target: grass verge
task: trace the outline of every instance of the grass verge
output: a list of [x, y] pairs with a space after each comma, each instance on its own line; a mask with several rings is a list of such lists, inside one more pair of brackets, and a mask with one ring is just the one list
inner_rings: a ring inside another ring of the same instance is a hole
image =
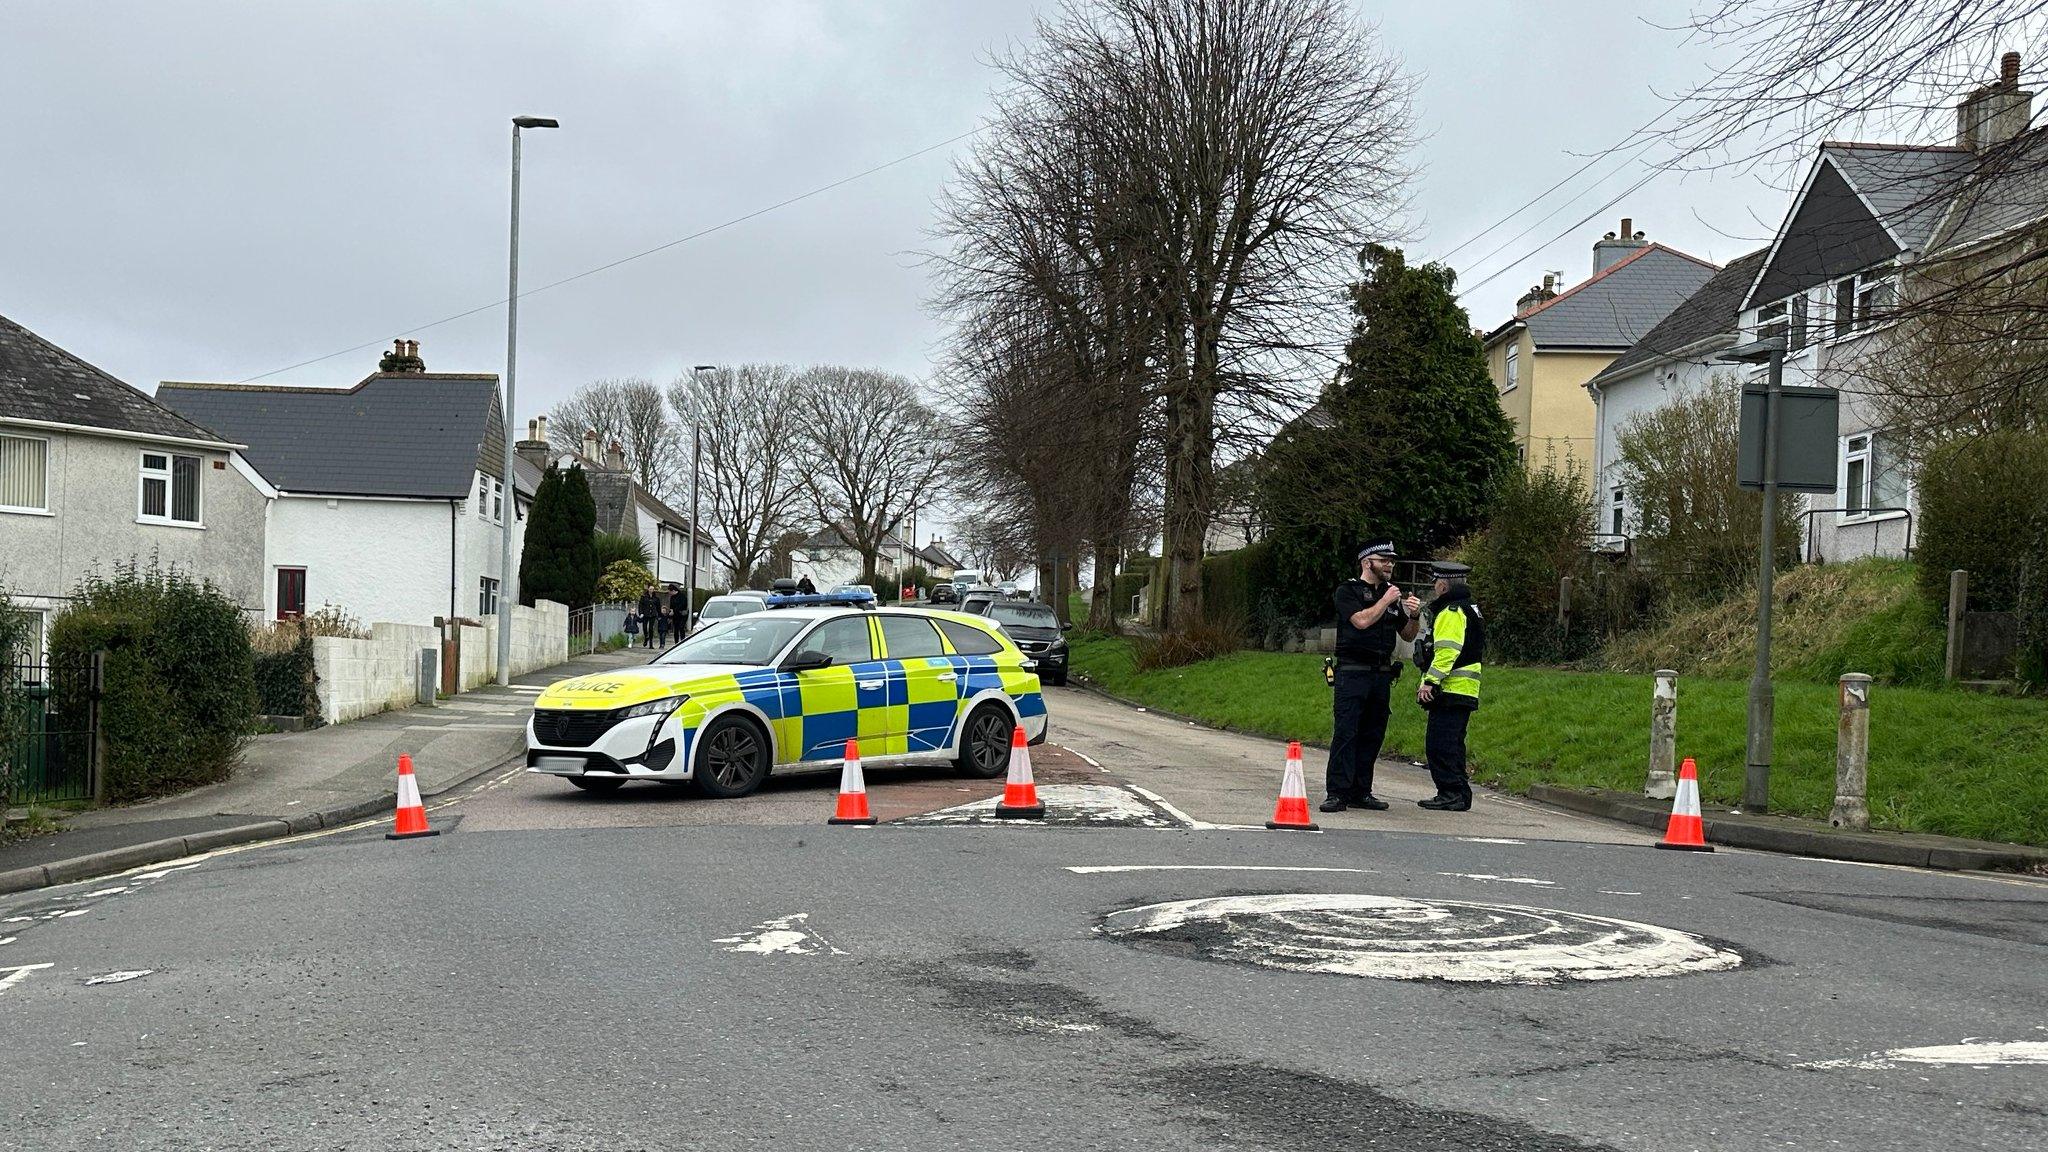
[[[1871, 693], [1869, 807], [1876, 827], [2048, 846], [2048, 701], [1879, 685]], [[1535, 783], [1638, 791], [1646, 768], [1651, 684], [1647, 676], [1488, 665], [1483, 706], [1469, 729], [1469, 751], [1474, 778], [1518, 792]], [[1086, 635], [1072, 646], [1073, 670], [1112, 693], [1221, 726], [1276, 737], [1326, 742], [1331, 730], [1329, 693], [1322, 681], [1320, 655], [1247, 651], [1180, 668], [1138, 671], [1127, 639]], [[1833, 802], [1836, 717], [1835, 689], [1827, 684], [1788, 682], [1776, 686], [1776, 739], [1771, 799], [1775, 811], [1825, 819]], [[1725, 803], [1739, 799], [1742, 783], [1747, 684], [1740, 680], [1691, 677], [1680, 680], [1679, 754], [1696, 758], [1706, 799]], [[1416, 678], [1411, 668], [1397, 689], [1387, 752], [1420, 759], [1424, 716], [1412, 700]]]

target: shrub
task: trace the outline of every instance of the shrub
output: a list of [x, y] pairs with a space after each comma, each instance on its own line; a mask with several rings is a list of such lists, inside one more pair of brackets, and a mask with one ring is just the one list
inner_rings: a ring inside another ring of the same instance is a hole
[[1235, 625], [1242, 631], [1257, 620], [1262, 599], [1267, 599], [1273, 579], [1273, 563], [1270, 545], [1264, 542], [1205, 558], [1202, 564], [1203, 611], [1206, 621], [1219, 626]]
[[597, 599], [602, 602], [636, 602], [650, 584], [654, 583], [654, 577], [647, 567], [631, 560], [617, 560], [607, 567], [597, 585]]
[[2013, 612], [2018, 616], [2021, 647], [2018, 672], [2025, 680], [2041, 681], [2048, 661], [2048, 433], [1996, 432], [1943, 445], [1930, 452], [1918, 484], [1921, 513], [1917, 549], [1919, 587], [1930, 604], [1946, 606], [1949, 571], [1960, 568], [1970, 572], [1969, 606], [1976, 610]]
[[112, 576], [88, 575], [74, 591], [72, 601], [51, 626], [52, 658], [86, 659], [94, 650], [107, 652], [100, 718], [108, 755], [102, 769], [108, 799], [117, 803], [156, 796], [227, 778], [235, 765], [250, 729], [256, 701], [250, 632], [236, 603], [209, 582], [195, 581], [174, 567], [116, 564]]
[[0, 589], [0, 826], [5, 824], [4, 811], [12, 786], [15, 750], [28, 731], [28, 694], [14, 663], [25, 654], [30, 635], [31, 619], [27, 614], [16, 610], [5, 591]]
[[1549, 463], [1534, 473], [1516, 469], [1501, 486], [1490, 522], [1462, 551], [1474, 570], [1471, 579], [1474, 596], [1487, 617], [1489, 648], [1501, 657], [1533, 661], [1565, 660], [1591, 649], [1599, 638], [1595, 629], [1583, 626], [1568, 633], [1559, 624], [1561, 579], [1581, 572], [1587, 561], [1592, 515], [1583, 475], [1575, 466]]
[[315, 683], [312, 637], [316, 634], [306, 620], [277, 622], [252, 634], [252, 671], [259, 713], [273, 716], [293, 716], [316, 722], [320, 711]]
[[[528, 512], [519, 575], [520, 603], [530, 606], [538, 599], [549, 599], [577, 608], [589, 603], [601, 566], [594, 552], [595, 507], [580, 467], [573, 467], [565, 474], [551, 464], [544, 473]], [[646, 565], [644, 545], [633, 558]]]
[[1133, 641], [1137, 669], [1142, 670], [1179, 667], [1212, 659], [1237, 651], [1242, 647], [1243, 627], [1241, 623], [1227, 622], [1220, 624], [1205, 620], [1189, 628], [1152, 637], [1140, 637]]
[[652, 556], [645, 542], [630, 534], [609, 532], [598, 532], [592, 538], [592, 547], [596, 561], [596, 569], [601, 573], [608, 571], [613, 564], [622, 560], [630, 561], [648, 569], [652, 567]]

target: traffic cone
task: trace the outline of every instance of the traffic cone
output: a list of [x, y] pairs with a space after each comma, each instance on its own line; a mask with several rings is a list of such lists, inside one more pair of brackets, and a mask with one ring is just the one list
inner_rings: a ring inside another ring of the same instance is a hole
[[1046, 809], [1037, 796], [1029, 758], [1027, 737], [1020, 724], [1013, 729], [1010, 764], [1004, 792], [995, 809], [995, 815], [1000, 818], [1019, 819], [1039, 819], [1044, 817]]
[[1672, 812], [1669, 818], [1665, 838], [1654, 846], [1660, 849], [1701, 852], [1713, 852], [1713, 848], [1705, 842], [1696, 767], [1693, 759], [1689, 757], [1683, 760], [1677, 783]]
[[1291, 741], [1288, 747], [1281, 790], [1273, 819], [1266, 823], [1267, 828], [1273, 830], [1296, 830], [1319, 831], [1319, 826], [1310, 820], [1303, 770], [1300, 741]]
[[410, 756], [401, 753], [398, 760], [398, 780], [396, 813], [394, 830], [387, 834], [387, 839], [402, 839], [439, 835], [429, 827]]
[[857, 741], [849, 738], [844, 749], [842, 775], [835, 813], [827, 822], [833, 825], [873, 825], [878, 822], [870, 813]]

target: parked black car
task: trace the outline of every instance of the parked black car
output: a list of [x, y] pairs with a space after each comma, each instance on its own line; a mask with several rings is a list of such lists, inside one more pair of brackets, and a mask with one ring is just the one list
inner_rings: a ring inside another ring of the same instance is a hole
[[930, 590], [929, 599], [930, 604], [939, 604], [944, 603], [955, 604], [959, 603], [959, 596], [954, 584], [946, 582], [941, 582], [933, 585]]
[[1048, 685], [1063, 686], [1067, 683], [1069, 666], [1068, 642], [1062, 633], [1071, 628], [1071, 624], [1062, 624], [1050, 606], [1038, 602], [996, 599], [988, 604], [983, 613], [1000, 625], [1025, 655], [1036, 661], [1039, 680]]

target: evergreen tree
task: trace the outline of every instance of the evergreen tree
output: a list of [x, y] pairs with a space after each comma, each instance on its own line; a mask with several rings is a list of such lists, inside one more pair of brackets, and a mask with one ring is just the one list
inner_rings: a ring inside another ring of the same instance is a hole
[[1282, 607], [1308, 619], [1328, 613], [1330, 588], [1357, 571], [1356, 550], [1367, 541], [1390, 538], [1408, 556], [1421, 557], [1444, 550], [1480, 526], [1499, 483], [1516, 466], [1512, 425], [1500, 409], [1481, 345], [1454, 293], [1455, 272], [1439, 264], [1409, 267], [1400, 249], [1371, 244], [1360, 256], [1363, 279], [1349, 289], [1355, 320], [1344, 366], [1311, 410], [1281, 430], [1260, 461], [1255, 497], [1271, 531], [1276, 596]]
[[595, 509], [579, 468], [573, 466], [566, 476], [552, 465], [546, 471], [528, 511], [519, 576], [520, 602], [531, 606], [538, 599], [554, 600], [577, 608], [591, 603], [596, 577], [590, 525], [594, 525]]

